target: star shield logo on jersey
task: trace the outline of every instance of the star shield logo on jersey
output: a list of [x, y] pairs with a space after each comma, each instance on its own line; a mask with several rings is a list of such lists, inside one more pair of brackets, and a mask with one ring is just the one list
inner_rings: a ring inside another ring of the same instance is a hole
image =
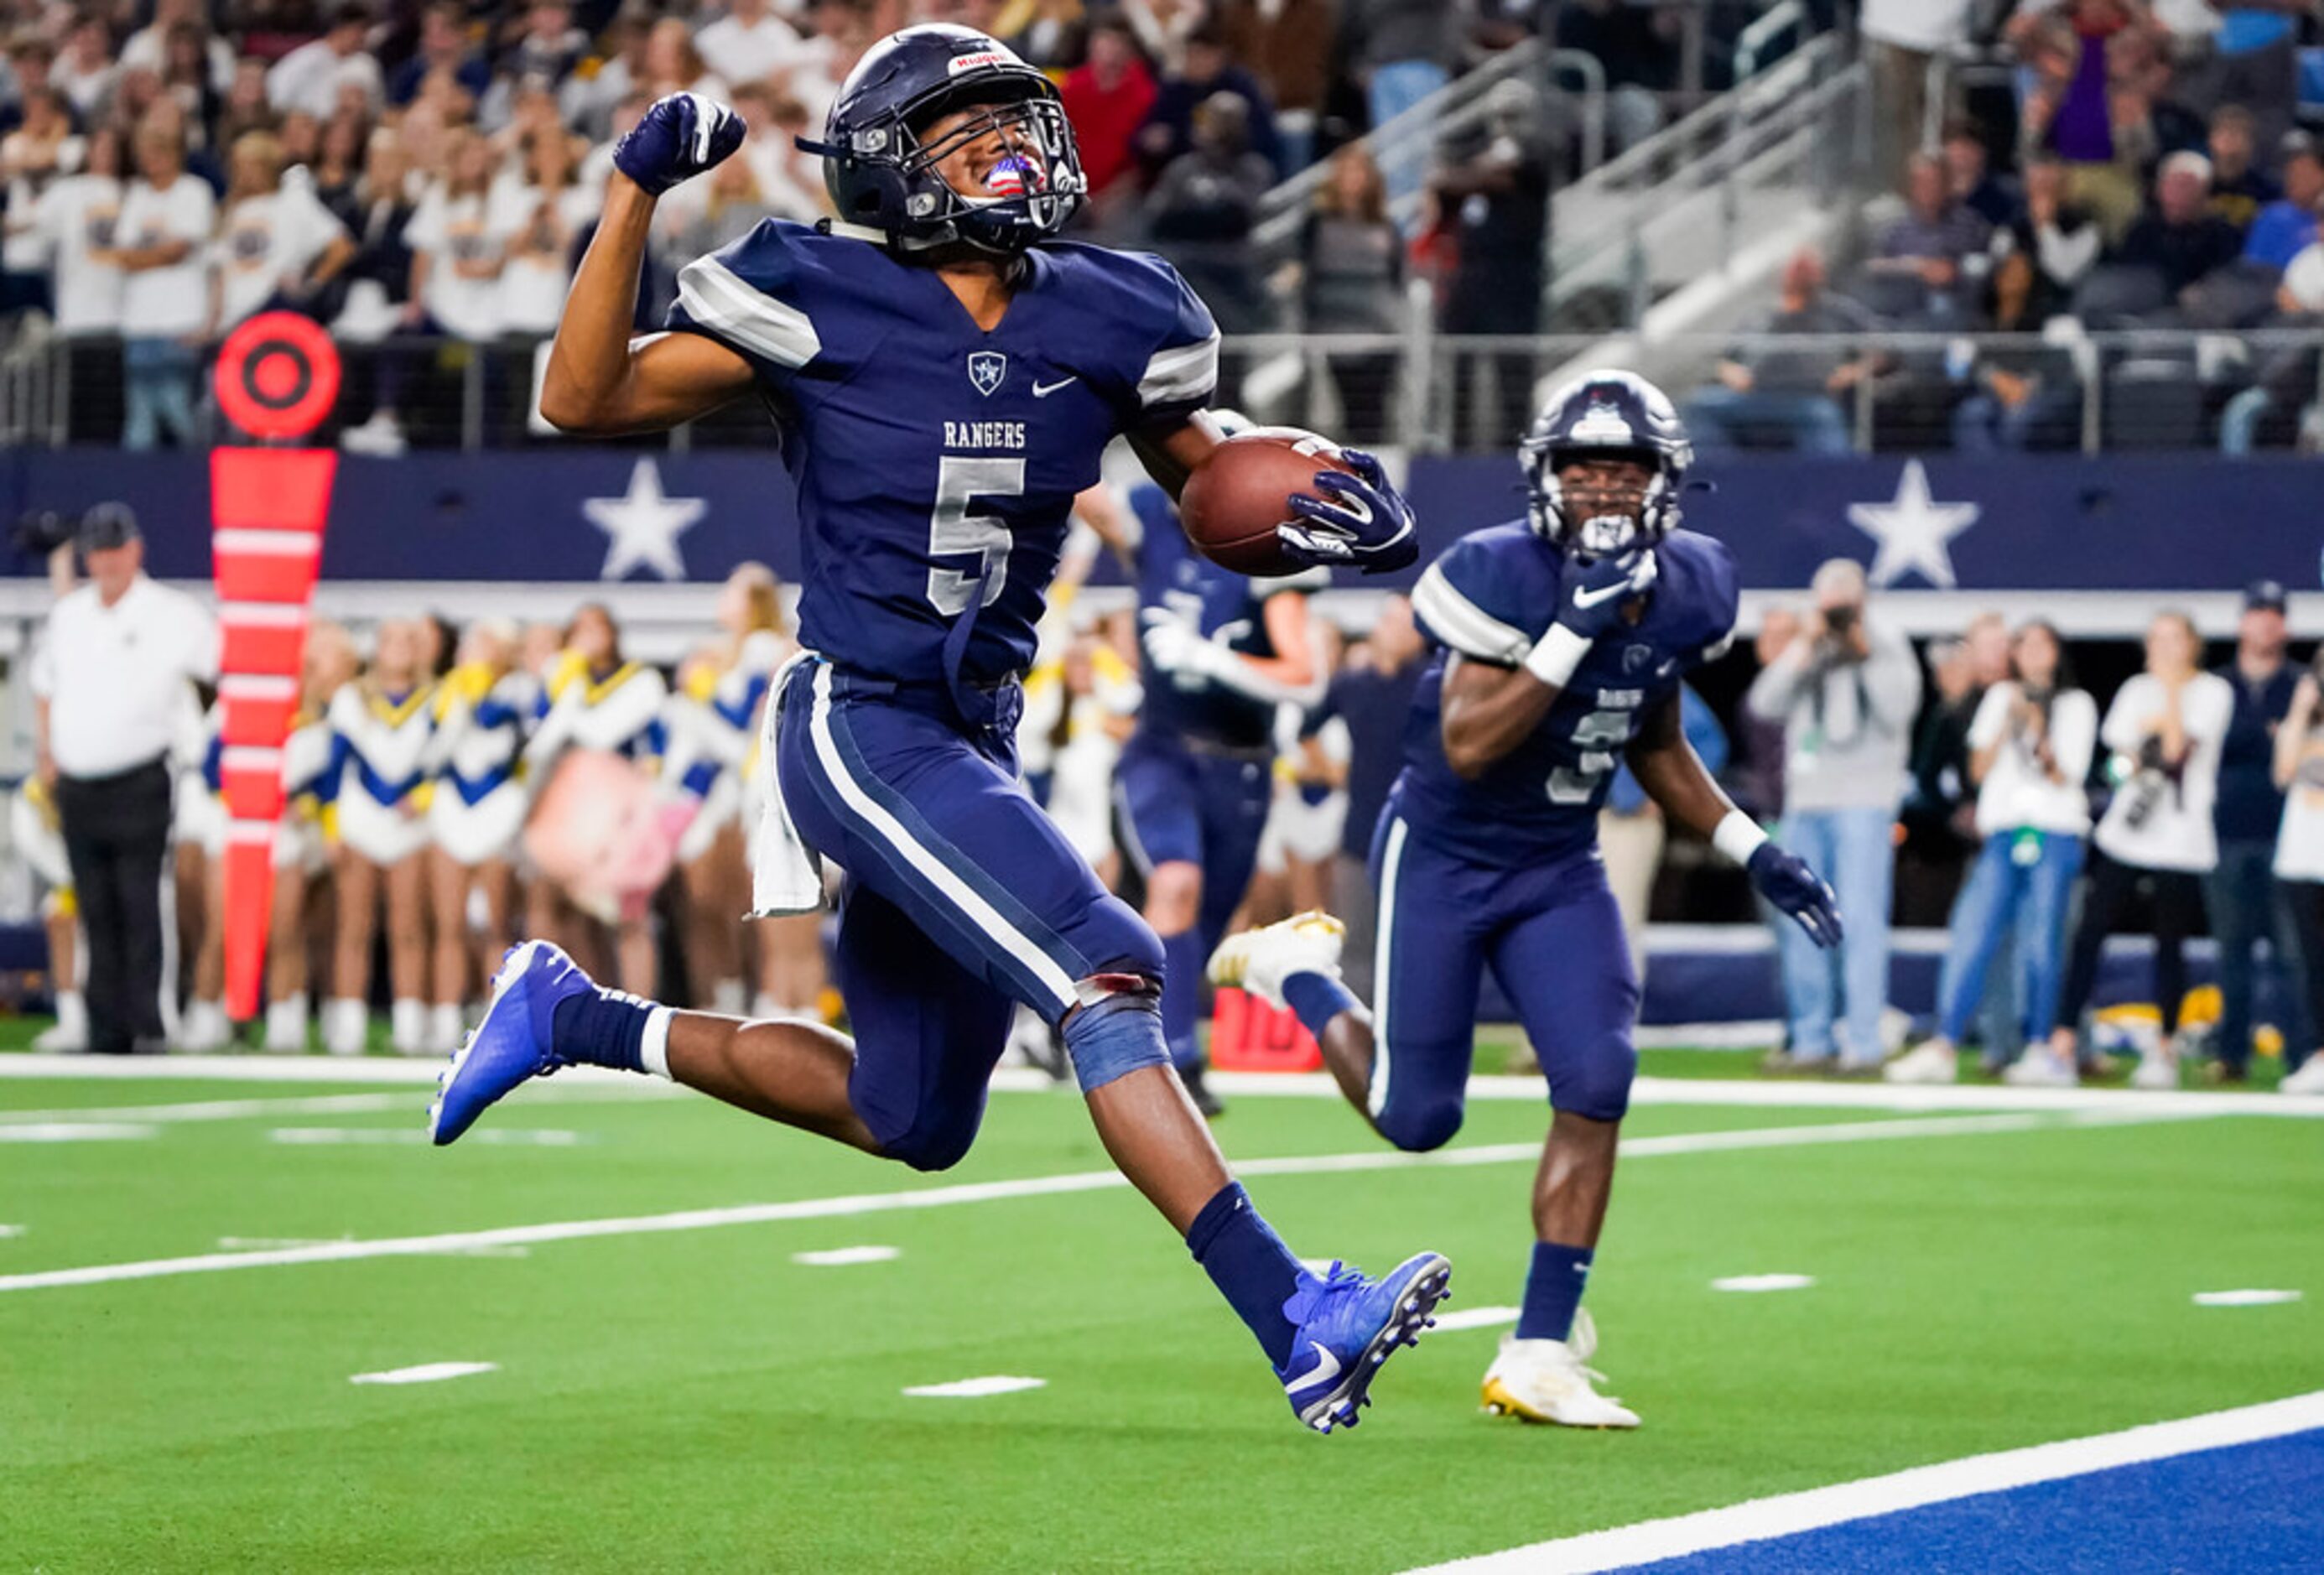
[[1005, 377], [1007, 360], [1005, 355], [996, 352], [981, 351], [969, 354], [967, 364], [970, 381], [981, 394], [988, 397], [996, 391]]

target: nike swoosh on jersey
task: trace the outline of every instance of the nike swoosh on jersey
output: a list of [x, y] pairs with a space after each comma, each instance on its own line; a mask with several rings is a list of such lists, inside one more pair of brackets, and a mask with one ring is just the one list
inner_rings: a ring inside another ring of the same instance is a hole
[[1327, 1382], [1340, 1374], [1342, 1364], [1321, 1342], [1310, 1340], [1317, 1359], [1315, 1366], [1305, 1374], [1285, 1380], [1286, 1392], [1293, 1392], [1320, 1382]]
[[1069, 376], [1051, 383], [1034, 382], [1033, 391], [1036, 398], [1044, 398], [1078, 381], [1077, 376]]

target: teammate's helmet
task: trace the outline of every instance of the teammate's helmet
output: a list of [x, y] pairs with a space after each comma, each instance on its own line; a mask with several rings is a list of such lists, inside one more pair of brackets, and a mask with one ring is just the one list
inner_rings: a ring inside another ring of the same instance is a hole
[[[1653, 384], [1628, 372], [1604, 370], [1589, 373], [1557, 390], [1538, 413], [1518, 451], [1530, 492], [1529, 518], [1535, 530], [1560, 547], [1591, 557], [1617, 555], [1659, 540], [1680, 522], [1679, 493], [1694, 455], [1683, 423], [1667, 397]], [[1654, 472], [1638, 514], [1571, 518], [1557, 472], [1562, 462], [1580, 456], [1634, 457]]]
[[[1088, 189], [1072, 130], [1054, 85], [994, 38], [956, 24], [925, 24], [904, 29], [874, 44], [844, 82], [830, 110], [822, 143], [798, 138], [800, 148], [824, 157], [826, 183], [841, 221], [882, 231], [896, 250], [916, 250], [960, 242], [996, 253], [1017, 253], [1061, 230]], [[1011, 149], [987, 177], [988, 195], [971, 197], [956, 191], [939, 170], [942, 161], [964, 145], [998, 132]], [[927, 128], [944, 115], [973, 106], [987, 112], [933, 145], [922, 141]]]

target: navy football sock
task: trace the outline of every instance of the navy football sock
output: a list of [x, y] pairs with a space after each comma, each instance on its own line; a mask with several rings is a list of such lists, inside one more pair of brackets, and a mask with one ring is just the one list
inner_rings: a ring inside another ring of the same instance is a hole
[[1342, 1014], [1357, 1009], [1360, 1003], [1338, 979], [1328, 974], [1309, 972], [1291, 974], [1285, 979], [1282, 988], [1286, 1001], [1303, 1026], [1320, 1041], [1329, 1023]]
[[551, 1027], [554, 1050], [568, 1061], [635, 1072], [646, 1071], [641, 1051], [653, 1004], [625, 994], [593, 989], [566, 996], [553, 1009]]
[[1517, 1339], [1565, 1340], [1571, 1333], [1594, 1255], [1592, 1248], [1569, 1247], [1545, 1241], [1535, 1244], [1516, 1333]]
[[1279, 1373], [1290, 1359], [1296, 1330], [1285, 1312], [1285, 1305], [1296, 1292], [1301, 1268], [1297, 1259], [1252, 1206], [1241, 1184], [1231, 1182], [1208, 1201], [1185, 1237], [1191, 1252], [1256, 1336], [1269, 1360]]
[[1166, 967], [1161, 1000], [1162, 1025], [1173, 1066], [1185, 1069], [1199, 1065], [1202, 1059], [1196, 1030], [1205, 958], [1199, 932], [1192, 927], [1176, 935], [1161, 937]]

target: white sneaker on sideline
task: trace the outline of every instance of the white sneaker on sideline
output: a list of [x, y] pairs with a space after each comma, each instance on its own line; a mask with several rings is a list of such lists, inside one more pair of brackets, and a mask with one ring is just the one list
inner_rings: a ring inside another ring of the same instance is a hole
[[2157, 1050], [2144, 1055], [2130, 1081], [2133, 1088], [2149, 1091], [2176, 1091], [2180, 1085], [2178, 1064], [2174, 1056], [2168, 1052]]
[[337, 998], [325, 1002], [322, 1022], [322, 1035], [326, 1050], [333, 1055], [350, 1056], [365, 1054], [369, 1025], [368, 1009], [365, 1002], [355, 999]]
[[32, 1047], [38, 1052], [52, 1054], [83, 1054], [88, 1049], [88, 1026], [85, 997], [79, 991], [60, 991], [56, 998], [57, 1022], [34, 1037]]
[[1884, 1078], [1887, 1082], [1902, 1084], [1950, 1084], [1957, 1081], [1957, 1052], [1950, 1044], [1941, 1039], [1932, 1038], [1889, 1064], [1883, 1070]]
[[365, 421], [341, 433], [339, 445], [344, 451], [364, 456], [393, 457], [401, 456], [407, 450], [408, 444], [398, 419], [392, 411], [376, 410]]
[[425, 1039], [426, 1053], [432, 1055], [449, 1055], [458, 1051], [466, 1032], [462, 1009], [458, 1004], [437, 1003], [429, 1007]]
[[1315, 972], [1337, 978], [1346, 926], [1338, 919], [1319, 910], [1311, 910], [1276, 923], [1226, 937], [1210, 959], [1205, 972], [1214, 986], [1237, 987], [1260, 997], [1279, 1010], [1287, 1009], [1282, 992], [1283, 981], [1293, 973]]
[[308, 1049], [309, 1002], [306, 995], [301, 991], [270, 1004], [266, 1015], [263, 1047], [267, 1053], [280, 1055], [304, 1055]]
[[1482, 1407], [1492, 1414], [1515, 1416], [1528, 1422], [1597, 1429], [1628, 1429], [1639, 1426], [1639, 1417], [1613, 1397], [1598, 1395], [1592, 1385], [1606, 1379], [1585, 1364], [1596, 1349], [1596, 1331], [1586, 1312], [1579, 1312], [1569, 1340], [1519, 1340], [1513, 1334], [1505, 1336], [1482, 1383]]
[[232, 1027], [221, 1001], [197, 999], [189, 1003], [172, 1046], [180, 1053], [209, 1053], [223, 1049], [232, 1037]]
[[2289, 1095], [2324, 1095], [2324, 1055], [2313, 1054], [2300, 1068], [2285, 1076], [2279, 1084], [2278, 1092]]
[[425, 1057], [436, 1055], [429, 1043], [429, 1004], [415, 999], [399, 999], [391, 1002], [390, 1045], [398, 1054], [410, 1057]]
[[2030, 1045], [2003, 1073], [2003, 1082], [2015, 1087], [2057, 1087], [2070, 1088], [2079, 1086], [2079, 1076], [2072, 1062], [2060, 1056], [2045, 1045]]
[[744, 983], [739, 977], [718, 980], [714, 985], [710, 1010], [716, 1015], [737, 1018], [743, 1017], [749, 996]]

